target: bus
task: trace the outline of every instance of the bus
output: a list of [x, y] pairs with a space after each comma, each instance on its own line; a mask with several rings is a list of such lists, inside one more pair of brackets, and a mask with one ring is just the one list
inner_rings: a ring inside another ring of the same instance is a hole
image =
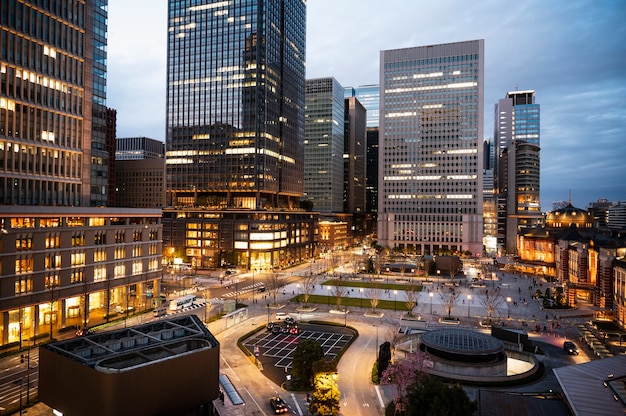
[[170, 310], [174, 311], [182, 309], [191, 306], [196, 299], [196, 295], [190, 294], [181, 297], [177, 299], [170, 301], [169, 308]]

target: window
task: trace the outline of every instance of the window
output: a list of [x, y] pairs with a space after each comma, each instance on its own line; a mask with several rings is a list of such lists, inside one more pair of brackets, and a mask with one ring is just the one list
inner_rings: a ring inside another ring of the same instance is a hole
[[47, 235], [45, 241], [45, 246], [47, 249], [54, 248], [58, 248], [60, 245], [60, 236], [58, 235]]
[[132, 273], [133, 275], [140, 274], [143, 272], [143, 262], [141, 261], [134, 261], [132, 265]]
[[125, 257], [125, 251], [124, 247], [116, 247], [114, 253], [114, 259], [124, 259]]
[[106, 266], [102, 265], [103, 266], [96, 266], [94, 269], [94, 282], [98, 282], [105, 281], [107, 273], [106, 272]]
[[45, 269], [49, 269], [47, 270], [61, 268], [61, 256], [57, 253], [53, 254], [50, 254], [46, 255], [45, 260]]
[[75, 253], [71, 253], [71, 266], [84, 266], [85, 264], [85, 253], [83, 252], [77, 252]]
[[44, 280], [44, 285], [46, 289], [51, 289], [55, 287], [59, 286], [59, 276], [55, 274], [51, 274], [47, 276], [46, 276]]
[[15, 294], [17, 295], [29, 292], [33, 291], [32, 290], [32, 277], [30, 276], [18, 276], [17, 278], [16, 276], [15, 287]]
[[140, 246], [134, 246], [132, 250], [132, 257], [141, 257], [142, 255], [142, 247]]
[[84, 246], [85, 244], [85, 242], [84, 233], [80, 232], [82, 233], [77, 233], [72, 236], [72, 247]]
[[19, 257], [19, 258], [15, 260], [15, 273], [18, 274], [33, 272], [34, 270], [34, 263], [33, 258], [29, 257]]
[[115, 265], [114, 272], [114, 278], [121, 278], [125, 276], [125, 266], [123, 263], [119, 263]]
[[94, 245], [102, 245], [106, 244], [106, 233], [104, 232], [96, 232], [94, 236]]
[[125, 235], [124, 231], [117, 231], [115, 235], [115, 243], [124, 243], [125, 241]]
[[94, 263], [107, 261], [106, 260], [106, 250], [104, 249], [96, 249], [94, 252], [94, 260], [93, 258]]
[[140, 230], [134, 230], [133, 233], [133, 240], [134, 242], [138, 242], [142, 241], [142, 231]]
[[32, 235], [18, 235], [17, 234], [15, 243], [16, 249], [17, 250], [31, 250], [32, 248]]
[[70, 282], [71, 284], [75, 284], [84, 282], [84, 272], [81, 268], [81, 270], [73, 270], [71, 273], [70, 278]]

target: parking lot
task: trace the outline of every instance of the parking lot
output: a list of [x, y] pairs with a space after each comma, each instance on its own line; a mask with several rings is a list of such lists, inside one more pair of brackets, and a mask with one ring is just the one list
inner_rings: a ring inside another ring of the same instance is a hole
[[256, 355], [262, 366], [262, 371], [266, 376], [279, 385], [284, 382], [291, 369], [293, 353], [301, 339], [310, 339], [319, 341], [327, 361], [334, 359], [357, 333], [348, 328], [328, 325], [308, 324], [298, 324], [299, 331], [297, 335], [286, 333], [273, 333], [267, 329], [255, 334], [242, 343], [252, 354]]

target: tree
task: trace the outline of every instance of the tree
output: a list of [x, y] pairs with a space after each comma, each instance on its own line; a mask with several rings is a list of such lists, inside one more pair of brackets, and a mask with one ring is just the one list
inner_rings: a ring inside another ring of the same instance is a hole
[[320, 372], [315, 374], [314, 379], [314, 389], [312, 395], [312, 400], [309, 406], [309, 409], [313, 414], [339, 416], [339, 408], [340, 392], [337, 385], [338, 375], [336, 372]]
[[472, 415], [477, 409], [477, 404], [469, 399], [466, 393], [460, 386], [456, 385], [448, 386], [439, 378], [422, 372], [417, 374], [417, 380], [407, 388], [407, 403], [405, 416], [465, 416]]
[[305, 275], [302, 280], [303, 300], [305, 304], [308, 303], [309, 298], [314, 289], [316, 278], [315, 276], [311, 275]]
[[444, 308], [448, 314], [448, 318], [451, 318], [451, 314], [456, 304], [460, 294], [453, 289], [452, 289], [446, 293], [443, 293], [440, 295], [443, 301]]
[[346, 288], [342, 286], [336, 285], [335, 287], [334, 285], [333, 293], [336, 299], [336, 303], [338, 311], [339, 310], [341, 310], [341, 303], [347, 292]]
[[382, 292], [382, 288], [378, 285], [374, 285], [373, 287], [367, 290], [367, 294], [369, 298], [373, 311], [375, 312], [380, 299]]
[[284, 283], [280, 277], [281, 276], [273, 271], [266, 283], [266, 288], [273, 300], [273, 305], [277, 305], [277, 296], [280, 289], [284, 287]]
[[418, 305], [419, 293], [417, 290], [417, 286], [413, 285], [410, 285], [405, 292], [406, 300], [405, 305], [408, 311], [407, 316], [413, 316], [413, 311]]
[[385, 341], [384, 343], [379, 346], [379, 350], [377, 364], [378, 378], [381, 379], [383, 373], [388, 367], [391, 361], [392, 356], [391, 355], [391, 346], [389, 341]]
[[423, 371], [423, 363], [426, 356], [424, 352], [419, 352], [407, 353], [404, 359], [397, 359], [394, 363], [390, 364], [382, 374], [381, 383], [395, 385], [398, 399], [397, 403], [403, 403], [406, 396], [407, 389], [411, 384], [415, 383], [419, 372]]
[[495, 311], [496, 311], [503, 305], [505, 301], [503, 297], [498, 294], [490, 294], [489, 290], [485, 290], [485, 294], [479, 297], [478, 298], [479, 303], [484, 307], [487, 312], [489, 321], [491, 321], [493, 315]]
[[323, 359], [324, 355], [321, 345], [318, 341], [305, 339], [299, 341], [295, 350], [294, 349], [292, 374], [294, 378], [294, 383], [306, 388], [311, 387], [314, 379], [314, 365], [318, 360]]

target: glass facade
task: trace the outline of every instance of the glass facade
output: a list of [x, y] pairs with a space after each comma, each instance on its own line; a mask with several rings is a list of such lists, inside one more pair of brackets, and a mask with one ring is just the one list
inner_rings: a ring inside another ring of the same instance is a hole
[[540, 225], [542, 221], [540, 202], [540, 106], [535, 101], [535, 91], [515, 91], [507, 93], [505, 99], [500, 99], [495, 107], [494, 119], [495, 151], [497, 160], [494, 176], [494, 190], [497, 200], [497, 237], [500, 250], [512, 253], [516, 252], [518, 231], [522, 228]]
[[426, 255], [461, 251], [482, 252], [482, 167], [484, 40], [385, 51], [381, 51], [380, 154], [378, 228], [379, 243], [385, 246], [402, 248]]
[[223, 1], [169, 0], [168, 20], [167, 95], [167, 186], [171, 204], [178, 206], [236, 207], [241, 208], [290, 207], [297, 204], [303, 192], [303, 169], [305, 42], [306, 6], [305, 1], [266, 0]]
[[338, 213], [343, 212], [344, 170], [344, 105], [343, 88], [335, 78], [321, 78], [306, 81], [306, 104], [304, 173], [305, 173], [304, 199], [312, 202], [314, 211], [329, 213], [333, 212]]
[[356, 88], [346, 87], [345, 94], [346, 98], [353, 96], [357, 98], [365, 108], [367, 111], [367, 128], [378, 128], [379, 124], [379, 110], [380, 90], [379, 85], [368, 85], [360, 86]]
[[[90, 183], [89, 164], [82, 160], [89, 155], [92, 123], [84, 123], [90, 116], [93, 89], [90, 82], [92, 69], [91, 51], [85, 51], [85, 45], [91, 44], [92, 22], [84, 20], [90, 14], [94, 3], [75, 0], [60, 0], [55, 2], [3, 0], [0, 16], [0, 204], [78, 206], [89, 204]], [[106, 37], [106, 22], [97, 29], [99, 38]], [[106, 17], [106, 0], [97, 1], [100, 10]], [[103, 72], [99, 61], [92, 65]]]

